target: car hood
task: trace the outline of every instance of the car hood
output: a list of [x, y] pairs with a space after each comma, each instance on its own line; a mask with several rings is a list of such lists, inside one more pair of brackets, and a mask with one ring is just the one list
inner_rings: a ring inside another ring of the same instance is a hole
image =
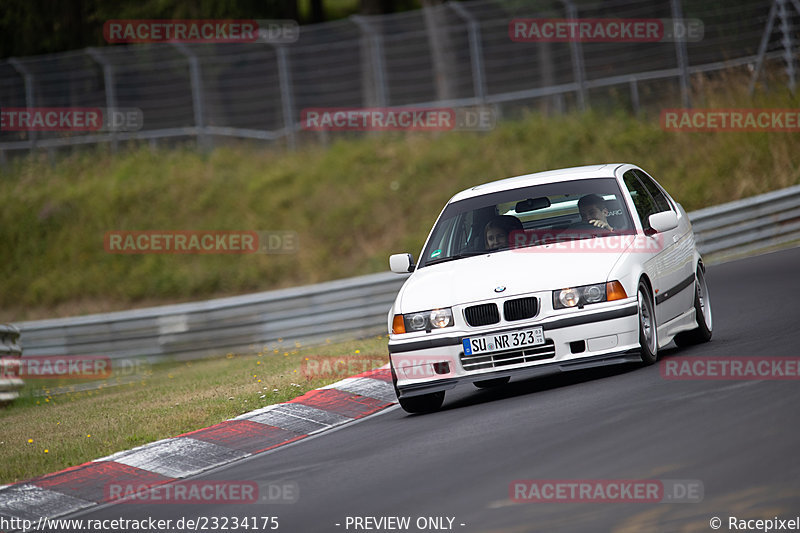
[[[541, 246], [529, 249], [503, 251], [455, 260], [419, 269], [407, 280], [399, 296], [397, 312], [406, 313], [462, 304], [499, 297], [507, 297], [539, 291], [551, 290], [588, 284], [605, 282], [613, 267], [624, 252], [600, 252], [564, 253]], [[506, 287], [502, 292], [494, 292], [498, 287]]]

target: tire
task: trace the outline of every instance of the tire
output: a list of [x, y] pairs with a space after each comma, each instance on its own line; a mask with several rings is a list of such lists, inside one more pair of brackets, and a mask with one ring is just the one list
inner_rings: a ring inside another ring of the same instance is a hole
[[428, 413], [437, 411], [443, 403], [445, 396], [445, 392], [443, 391], [434, 393], [421, 395], [408, 398], [399, 398], [398, 400], [400, 405], [406, 412], [414, 414], [419, 413]]
[[477, 381], [473, 383], [477, 388], [491, 388], [501, 386], [506, 384], [510, 381], [510, 377], [506, 377], [496, 378], [487, 380]]
[[694, 305], [696, 320], [698, 325], [695, 329], [677, 334], [674, 338], [675, 344], [680, 347], [695, 345], [710, 341], [713, 329], [713, 321], [711, 311], [711, 301], [703, 270], [698, 264], [695, 280], [695, 292]]
[[390, 364], [393, 386], [400, 405], [405, 411], [412, 414], [423, 413], [428, 413], [436, 411], [440, 408], [443, 403], [445, 396], [445, 391], [406, 398], [400, 398], [400, 393], [397, 384], [397, 377], [393, 365]]
[[638, 304], [640, 352], [641, 360], [644, 365], [652, 365], [657, 361], [658, 353], [658, 349], [657, 326], [655, 318], [654, 303], [648, 287], [644, 281], [640, 281], [637, 291], [637, 298]]

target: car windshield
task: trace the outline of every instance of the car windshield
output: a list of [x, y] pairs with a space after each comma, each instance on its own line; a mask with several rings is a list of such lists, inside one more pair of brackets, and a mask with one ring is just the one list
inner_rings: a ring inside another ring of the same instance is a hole
[[513, 247], [538, 246], [567, 236], [571, 239], [581, 239], [623, 233], [632, 233], [634, 227], [615, 178], [595, 178], [545, 184], [490, 193], [448, 204], [438, 221], [420, 259], [420, 267], [471, 256], [507, 250]]

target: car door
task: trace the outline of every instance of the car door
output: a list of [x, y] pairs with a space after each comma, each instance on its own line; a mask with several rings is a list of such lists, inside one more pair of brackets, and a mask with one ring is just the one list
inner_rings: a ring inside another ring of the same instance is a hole
[[678, 227], [670, 233], [673, 245], [665, 265], [668, 269], [669, 282], [667, 288], [661, 291], [660, 299], [672, 300], [667, 304], [662, 303], [669, 311], [667, 320], [675, 317], [693, 307], [694, 301], [694, 266], [693, 261], [694, 239], [689, 219], [681, 211], [651, 176], [638, 168], [633, 171], [653, 198], [660, 212], [670, 210], [674, 212], [678, 219]]
[[656, 233], [649, 224], [649, 216], [655, 213], [673, 209], [664, 194], [653, 196], [640, 178], [639, 169], [630, 169], [623, 174], [623, 180], [632, 199], [645, 234], [645, 238], [655, 242], [645, 248], [655, 250], [653, 257], [645, 262], [645, 270], [650, 277], [653, 287], [657, 324], [662, 325], [682, 312], [680, 301], [674, 295], [673, 290], [677, 289], [683, 274], [681, 253], [676, 246], [680, 240], [680, 223], [677, 228], [664, 232]]

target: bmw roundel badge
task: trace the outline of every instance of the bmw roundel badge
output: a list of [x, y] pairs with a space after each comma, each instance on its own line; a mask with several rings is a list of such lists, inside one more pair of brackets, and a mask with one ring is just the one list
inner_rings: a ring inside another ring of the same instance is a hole
[[499, 293], [500, 293], [506, 290], [506, 287], [504, 286], [497, 286], [494, 290], [494, 292]]

